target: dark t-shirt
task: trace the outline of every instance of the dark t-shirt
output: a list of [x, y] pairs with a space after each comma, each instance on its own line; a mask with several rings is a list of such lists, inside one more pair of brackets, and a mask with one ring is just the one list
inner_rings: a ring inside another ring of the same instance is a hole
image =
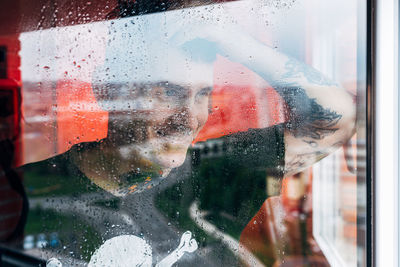
[[[124, 197], [117, 197], [93, 184], [76, 166], [71, 159], [71, 151], [79, 152], [99, 144], [94, 142], [75, 145], [69, 152], [46, 160], [21, 167], [30, 204], [30, 210], [25, 230], [25, 235], [33, 235], [38, 242], [40, 233], [46, 234], [47, 247], [43, 250], [49, 253], [46, 257], [57, 256], [63, 263], [70, 264], [88, 261], [95, 250], [108, 239], [125, 234], [135, 235], [144, 239], [152, 247], [153, 263], [157, 263], [179, 245], [180, 235], [187, 230], [191, 231], [202, 249], [185, 256], [178, 262], [183, 265], [210, 266], [230, 265], [235, 263], [234, 252], [229, 251], [223, 244], [193, 221], [189, 209], [194, 201], [198, 201], [200, 209], [209, 211], [206, 219], [217, 226], [222, 232], [238, 239], [243, 228], [260, 207], [267, 196], [265, 180], [266, 175], [282, 176], [284, 157], [283, 125], [276, 126], [262, 129], [251, 129], [198, 144], [189, 151], [187, 159], [181, 167], [173, 170], [167, 178], [161, 179], [153, 178], [138, 182], [141, 188], [146, 188], [150, 180], [159, 181], [160, 184], [143, 191], [134, 192]], [[70, 262], [76, 258], [78, 262]]]

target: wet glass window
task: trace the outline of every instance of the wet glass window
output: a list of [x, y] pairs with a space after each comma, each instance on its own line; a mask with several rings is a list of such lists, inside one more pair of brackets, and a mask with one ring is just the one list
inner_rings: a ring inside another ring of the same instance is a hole
[[49, 266], [359, 266], [367, 266], [367, 203], [366, 148], [367, 40], [366, 1], [336, 1], [327, 3], [316, 0], [248, 1], [179, 1], [117, 0], [86, 1], [42, 0], [0, 4], [0, 200], [0, 254], [27, 264]]

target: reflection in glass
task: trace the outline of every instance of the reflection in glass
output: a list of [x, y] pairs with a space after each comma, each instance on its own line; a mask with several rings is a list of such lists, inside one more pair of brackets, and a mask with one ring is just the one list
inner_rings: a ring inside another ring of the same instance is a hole
[[[73, 264], [95, 266], [112, 262], [166, 266], [175, 264], [202, 266], [228, 266], [239, 265], [294, 266], [298, 264], [317, 264], [330, 267], [334, 258], [321, 243], [321, 237], [341, 240], [333, 243], [343, 255], [356, 247], [351, 243], [347, 251], [341, 247], [343, 235], [338, 235], [331, 221], [336, 221], [343, 210], [335, 197], [343, 193], [336, 180], [326, 173], [337, 171], [334, 166], [324, 165], [344, 147], [356, 131], [355, 83], [357, 76], [354, 66], [357, 61], [354, 19], [355, 6], [337, 1], [330, 9], [346, 9], [334, 21], [317, 14], [329, 7], [312, 0], [302, 3], [287, 1], [283, 4], [241, 1], [186, 8], [145, 15], [132, 14], [138, 7], [122, 1], [108, 16], [116, 19], [24, 33], [20, 34], [21, 52], [23, 129], [22, 166], [16, 169], [5, 163], [3, 168], [11, 169], [12, 175], [22, 175], [29, 204], [24, 232], [26, 252], [45, 259], [54, 257], [65, 265]], [[354, 49], [348, 51], [332, 42], [326, 30], [306, 26], [313, 23], [310, 13], [342, 34]], [[327, 166], [325, 174], [310, 166], [328, 156], [319, 166]], [[326, 191], [336, 193], [329, 196], [330, 203], [322, 201], [315, 205], [315, 197], [326, 197]], [[355, 262], [349, 260], [347, 266], [355, 266]], [[357, 206], [350, 206], [351, 211], [357, 210]], [[346, 50], [346, 54], [333, 53]], [[322, 227], [326, 232], [316, 231]]]

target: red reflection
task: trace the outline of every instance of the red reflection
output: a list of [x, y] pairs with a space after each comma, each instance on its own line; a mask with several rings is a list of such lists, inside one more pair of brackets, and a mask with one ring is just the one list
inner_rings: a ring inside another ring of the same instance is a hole
[[68, 80], [66, 81], [59, 81], [57, 84], [57, 132], [58, 152], [62, 153], [69, 149], [73, 145], [82, 142], [86, 142], [98, 140], [105, 138], [107, 136], [108, 118], [108, 113], [104, 111], [98, 106], [90, 84], [85, 82]]

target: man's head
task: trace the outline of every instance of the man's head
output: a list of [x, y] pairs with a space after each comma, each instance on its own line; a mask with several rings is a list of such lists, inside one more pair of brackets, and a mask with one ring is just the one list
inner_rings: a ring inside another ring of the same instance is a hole
[[140, 20], [133, 18], [111, 22], [110, 35], [106, 50], [106, 57], [104, 65], [98, 68], [93, 77], [93, 86], [95, 95], [101, 107], [109, 112], [109, 132], [108, 137], [118, 148], [124, 157], [140, 157], [164, 169], [169, 169], [181, 165], [186, 157], [186, 151], [207, 120], [209, 107], [209, 97], [213, 84], [213, 68], [212, 61], [203, 61], [194, 57], [187, 47], [177, 47], [170, 43], [169, 34], [176, 30], [157, 24], [157, 20], [140, 16]]

